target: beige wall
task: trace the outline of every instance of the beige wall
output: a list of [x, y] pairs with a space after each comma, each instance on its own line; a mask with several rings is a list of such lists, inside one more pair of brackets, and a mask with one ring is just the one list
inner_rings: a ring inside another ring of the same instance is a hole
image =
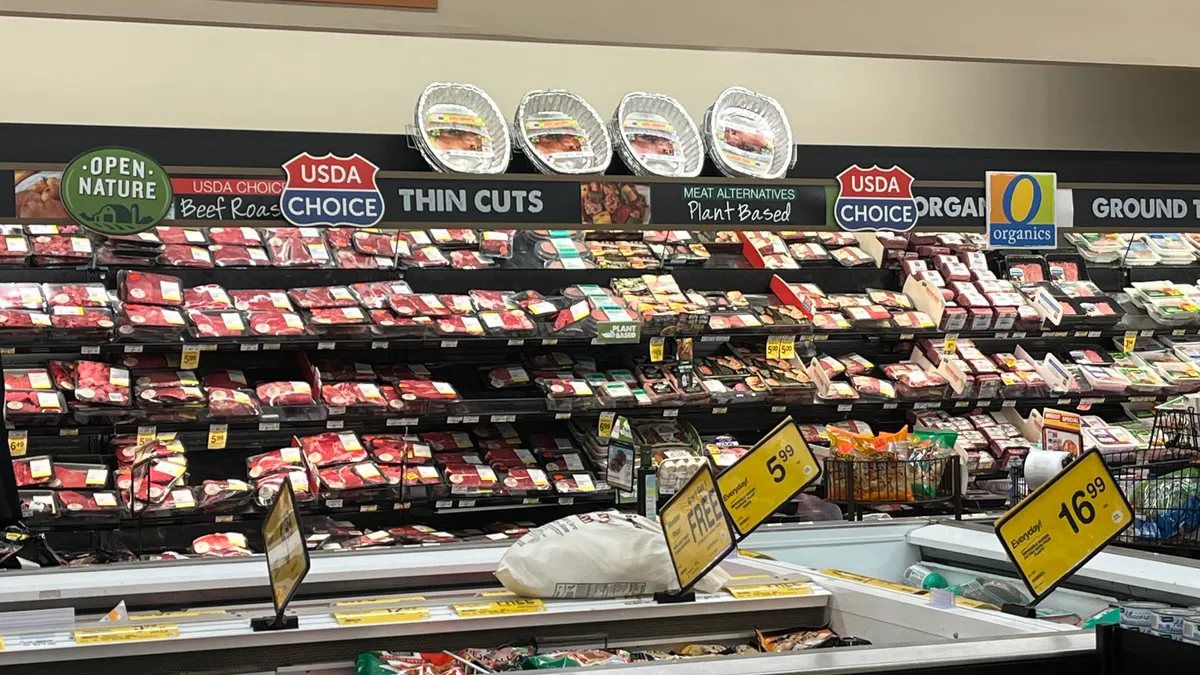
[[739, 83], [777, 97], [790, 115], [798, 143], [1200, 151], [1194, 111], [1200, 108], [1200, 72], [1102, 67], [992, 64], [589, 46], [252, 29], [0, 17], [0, 60], [24, 66], [0, 70], [0, 121], [403, 133], [418, 94], [429, 81], [468, 81], [486, 88], [509, 115], [525, 90], [546, 87], [568, 87], [583, 95], [606, 117], [623, 94], [632, 90], [659, 91], [677, 96], [697, 118], [724, 87]]

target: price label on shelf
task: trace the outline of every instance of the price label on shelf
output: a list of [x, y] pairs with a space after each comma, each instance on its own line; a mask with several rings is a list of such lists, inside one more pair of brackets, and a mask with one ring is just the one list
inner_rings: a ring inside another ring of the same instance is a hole
[[735, 537], [732, 524], [723, 504], [711, 463], [705, 463], [661, 509], [659, 518], [681, 589], [687, 590], [735, 548]]
[[522, 346], [525, 344], [525, 340], [522, 338], [517, 338], [513, 339], [509, 339], [507, 342], [507, 346], [513, 346], [511, 347]]
[[280, 350], [282, 344], [278, 343], [268, 342], [270, 343], [263, 343], [261, 348], [265, 351]]
[[257, 343], [242, 343], [240, 346], [240, 351], [245, 352], [254, 352], [259, 351], [260, 345]]
[[228, 437], [228, 424], [215, 424], [209, 426], [207, 449], [214, 450], [220, 450], [225, 449]]
[[509, 600], [488, 602], [456, 604], [452, 606], [457, 615], [464, 618], [545, 612], [546, 608], [542, 600], [534, 599], [522, 599], [520, 600]]
[[396, 609], [389, 609], [347, 612], [335, 612], [334, 616], [339, 626], [373, 625], [411, 622], [428, 620], [430, 616], [429, 610], [424, 608], [400, 608]]
[[899, 339], [903, 341], [906, 340], [912, 340], [916, 337], [914, 333], [903, 333], [899, 335]]
[[477, 423], [480, 421], [480, 417], [477, 415], [465, 415], [462, 419], [462, 423], [471, 424]]
[[87, 345], [81, 347], [80, 351], [82, 355], [95, 355], [100, 354], [100, 346], [96, 345]]
[[1137, 342], [1138, 334], [1136, 331], [1125, 331], [1123, 336], [1122, 347], [1122, 351], [1126, 352], [1130, 352], [1134, 351]]
[[839, 404], [837, 407], [838, 412], [850, 412], [853, 408], [853, 404]]
[[555, 420], [567, 420], [571, 419], [571, 412], [558, 412], [555, 416]]
[[540, 342], [544, 346], [553, 346], [558, 344], [558, 338], [545, 338]]
[[156, 427], [152, 426], [140, 426], [137, 428], [136, 443], [140, 445], [147, 443], [155, 439], [157, 434]]
[[28, 448], [28, 431], [24, 430], [9, 431], [8, 440], [9, 453], [11, 457], [22, 457], [26, 455]]
[[714, 415], [723, 415], [728, 413], [728, 407], [713, 407], [711, 413]]
[[612, 431], [615, 418], [615, 413], [611, 412], [602, 412], [599, 417], [597, 432], [600, 438], [606, 438], [610, 437]]
[[179, 630], [176, 624], [149, 624], [110, 628], [101, 628], [77, 630], [73, 631], [74, 640], [76, 644], [81, 645], [105, 644], [119, 642], [166, 639], [179, 637]]
[[1177, 337], [1183, 337], [1186, 333], [1186, 329], [1174, 329], [1171, 331], [1171, 335]]
[[319, 342], [317, 346], [318, 350], [336, 350], [336, 342], [324, 341], [326, 342]]
[[371, 349], [376, 350], [385, 350], [389, 348], [389, 343], [386, 341], [373, 341], [371, 344]]
[[728, 592], [736, 598], [741, 599], [753, 598], [786, 597], [813, 595], [814, 589], [812, 583], [796, 582], [745, 586], [731, 586], [727, 588]]
[[945, 354], [953, 354], [957, 352], [957, 341], [959, 337], [957, 333], [947, 333], [942, 344], [942, 352]]
[[767, 359], [791, 359], [795, 357], [795, 336], [791, 335], [772, 335], [767, 337], [766, 352]]
[[664, 361], [665, 345], [665, 337], [651, 337], [649, 345], [650, 362], [657, 363]]
[[495, 423], [511, 423], [516, 421], [516, 415], [513, 415], [492, 415], [490, 418], [490, 422]]
[[1036, 601], [1042, 599], [1133, 523], [1132, 508], [1097, 450], [1086, 453], [1015, 506], [996, 523], [995, 530], [1000, 542]]
[[440, 342], [440, 348], [455, 348], [459, 345], [457, 340], [444, 340]]
[[331, 430], [344, 428], [345, 423], [344, 420], [328, 420], [326, 425], [327, 429], [331, 429]]
[[742, 536], [746, 536], [763, 522], [781, 506], [820, 477], [821, 468], [794, 421], [789, 417], [769, 433], [744, 456], [721, 474], [719, 484], [721, 496], [737, 530]]
[[784, 413], [787, 411], [787, 407], [784, 405], [776, 405], [771, 408], [770, 413]]
[[182, 350], [180, 363], [180, 367], [185, 370], [193, 370], [199, 367], [201, 348], [197, 345], [185, 345]]
[[674, 408], [663, 410], [662, 416], [665, 418], [674, 418], [678, 417], [679, 410]]
[[123, 352], [127, 354], [134, 354], [143, 353], [144, 349], [144, 345], [124, 345]]
[[882, 406], [883, 409], [894, 409], [898, 408], [898, 403], [894, 402], [885, 402]]
[[263, 432], [278, 431], [280, 428], [280, 424], [277, 422], [261, 422], [259, 425], [259, 431]]

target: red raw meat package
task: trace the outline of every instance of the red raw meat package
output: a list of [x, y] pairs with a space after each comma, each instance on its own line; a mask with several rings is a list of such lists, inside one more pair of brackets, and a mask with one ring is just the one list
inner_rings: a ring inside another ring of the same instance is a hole
[[19, 226], [15, 226], [19, 228], [14, 231], [8, 231], [0, 232], [0, 258], [11, 264], [24, 265], [30, 251], [28, 239], [21, 235]]
[[37, 329], [50, 327], [52, 323], [49, 315], [43, 312], [38, 311], [14, 309], [1, 309], [0, 314], [0, 329]]
[[446, 382], [439, 382], [424, 380], [398, 380], [396, 385], [403, 400], [457, 400], [459, 395], [452, 385]]
[[366, 407], [384, 409], [388, 407], [387, 401], [377, 385], [372, 383], [354, 382], [342, 382], [322, 385], [322, 399], [324, 403], [331, 406], [352, 407]]
[[108, 294], [103, 284], [92, 283], [78, 284], [48, 284], [43, 284], [43, 293], [50, 306], [110, 307], [111, 303]]
[[333, 227], [325, 229], [326, 238], [330, 246], [336, 249], [348, 249], [352, 247], [352, 238], [359, 231], [355, 228], [347, 227]]
[[251, 247], [227, 245], [215, 245], [210, 248], [214, 264], [219, 267], [271, 267], [271, 261], [265, 249], [258, 247]]
[[515, 230], [493, 230], [482, 232], [479, 245], [480, 252], [486, 255], [503, 258], [508, 258], [512, 256], [512, 246], [513, 238], [515, 234]]
[[300, 449], [312, 465], [321, 467], [366, 461], [368, 455], [360, 440], [353, 432], [328, 432], [312, 436], [299, 438]]
[[388, 298], [394, 295], [410, 293], [411, 289], [404, 281], [382, 281], [376, 282], [357, 283], [350, 286], [351, 291], [357, 299], [360, 305], [369, 309], [379, 309], [388, 307]]
[[101, 489], [107, 486], [109, 477], [109, 470], [104, 464], [98, 464], [55, 463], [53, 469], [53, 477], [48, 486], [54, 489]]
[[355, 362], [331, 359], [316, 361], [315, 366], [322, 380], [330, 382], [348, 380], [372, 382], [377, 378], [373, 365], [369, 363]]
[[456, 250], [451, 252], [450, 261], [452, 267], [456, 269], [483, 269], [493, 267], [497, 264], [495, 260], [476, 251], [464, 250]]
[[469, 435], [464, 432], [433, 432], [425, 433], [421, 435], [422, 440], [436, 451], [447, 451], [473, 449], [474, 446]]
[[288, 292], [289, 297], [297, 306], [308, 309], [321, 308], [355, 307], [358, 303], [357, 299], [347, 286], [327, 286], [323, 287], [300, 288], [294, 289]]
[[490, 450], [485, 454], [484, 461], [497, 470], [505, 470], [530, 466], [537, 467], [537, 461], [529, 451], [521, 448], [504, 448]]
[[75, 396], [78, 401], [83, 402], [123, 406], [129, 405], [131, 399], [129, 370], [112, 367], [102, 363], [89, 361], [79, 361], [76, 365], [76, 373], [74, 386]]
[[139, 327], [156, 328], [160, 327], [169, 328], [183, 327], [187, 323], [180, 312], [172, 308], [145, 305], [127, 304], [122, 307], [124, 315], [132, 326], [123, 326], [121, 330], [123, 334], [133, 333], [134, 326]]
[[475, 307], [479, 311], [499, 312], [516, 309], [519, 307], [513, 298], [515, 294], [510, 291], [470, 290], [469, 295]]
[[272, 311], [279, 310], [291, 312], [295, 310], [286, 292], [282, 290], [262, 290], [258, 289], [244, 290], [231, 290], [229, 294], [234, 303], [234, 307], [241, 311]]
[[166, 370], [143, 373], [139, 373], [133, 383], [139, 387], [168, 387], [199, 386], [200, 382], [193, 371], [175, 370]]
[[390, 258], [379, 256], [370, 256], [362, 254], [352, 250], [344, 249], [340, 249], [335, 254], [337, 265], [340, 269], [392, 269], [396, 267], [395, 262]]
[[136, 391], [136, 397], [140, 407], [183, 406], [203, 404], [206, 400], [206, 395], [202, 388], [194, 386], [146, 388], [139, 387]]
[[55, 386], [66, 391], [73, 391], [76, 368], [76, 362], [70, 361], [66, 361], [50, 360], [48, 366]]
[[413, 249], [409, 257], [404, 258], [405, 265], [415, 267], [444, 267], [449, 266], [450, 262], [438, 248], [433, 246], [424, 246]]
[[51, 321], [54, 328], [69, 330], [99, 330], [106, 331], [114, 327], [115, 323], [111, 310], [104, 308], [92, 308], [61, 306], [53, 306], [51, 310]]
[[116, 446], [115, 451], [119, 466], [126, 468], [133, 464], [138, 457], [147, 458], [153, 457], [162, 459], [173, 458], [182, 458], [185, 453], [185, 448], [179, 441], [173, 438], [167, 440], [166, 436], [174, 436], [174, 434], [159, 434], [155, 441], [147, 446], [139, 453], [135, 437], [129, 435], [127, 444]]
[[493, 469], [489, 466], [470, 464], [447, 464], [443, 468], [446, 479], [452, 486], [464, 488], [476, 488], [489, 489], [495, 487], [498, 479]]
[[121, 299], [126, 302], [144, 305], [177, 306], [181, 305], [183, 300], [181, 280], [177, 277], [141, 272], [122, 270], [118, 276], [119, 291]]
[[44, 368], [29, 368], [27, 369], [10, 369], [4, 371], [4, 388], [8, 390], [29, 391], [48, 391], [54, 389], [54, 384], [50, 371]]
[[247, 334], [247, 326], [240, 313], [236, 311], [188, 311], [188, 317], [193, 327], [192, 333], [194, 337], [203, 339], [208, 338], [240, 337]]
[[116, 494], [112, 492], [85, 492], [70, 490], [63, 490], [56, 493], [65, 510], [75, 513], [98, 513], [118, 509], [119, 505]]
[[551, 489], [551, 485], [544, 471], [536, 468], [510, 468], [502, 481], [505, 488], [509, 490], [515, 490], [538, 491]]
[[352, 325], [369, 323], [367, 315], [360, 307], [352, 307], [328, 308], [319, 308], [311, 310], [309, 320], [314, 325]]
[[484, 333], [483, 327], [478, 318], [471, 316], [452, 316], [438, 319], [435, 323], [435, 328], [439, 334], [449, 336], [482, 336]]
[[35, 415], [58, 415], [66, 412], [65, 402], [61, 394], [55, 392], [37, 391], [39, 392], [5, 391], [5, 406], [10, 416]]
[[225, 370], [213, 372], [201, 378], [201, 384], [206, 387], [213, 387], [233, 389], [239, 389], [248, 386], [249, 381], [245, 374], [239, 370]]
[[256, 395], [264, 404], [274, 406], [307, 406], [315, 405], [312, 389], [308, 382], [299, 381], [267, 382], [256, 387]]
[[41, 286], [36, 283], [0, 283], [0, 309], [34, 309], [39, 310], [44, 308], [46, 301], [43, 295]]
[[179, 482], [188, 469], [186, 459], [180, 455], [164, 458], [153, 458], [148, 464], [137, 466], [135, 476], [133, 468], [121, 468], [116, 473], [116, 487], [126, 492], [132, 488], [134, 497], [144, 500], [147, 494], [145, 480], [148, 476], [149, 482], [149, 498], [156, 503], [163, 499], [167, 490]]
[[381, 464], [424, 464], [430, 462], [432, 458], [432, 451], [429, 445], [420, 442], [416, 436], [405, 436], [397, 434], [376, 434], [363, 436], [363, 441], [368, 447], [373, 458]]
[[208, 391], [209, 414], [213, 417], [255, 417], [261, 414], [261, 409], [251, 393], [237, 389], [210, 387]]
[[529, 335], [535, 331], [535, 327], [531, 319], [520, 309], [497, 312], [482, 312], [478, 317], [489, 334], [506, 335]]
[[250, 312], [247, 317], [252, 334], [263, 336], [297, 336], [306, 335], [308, 332], [302, 319], [299, 315], [289, 312], [272, 311]]
[[261, 246], [262, 238], [254, 228], [246, 227], [234, 227], [230, 228], [220, 227], [215, 227], [208, 230], [208, 236], [212, 244], [244, 246]]
[[[277, 228], [266, 241], [268, 252], [274, 265], [284, 267], [321, 267], [329, 265], [332, 261], [332, 257], [318, 230], [310, 228]], [[304, 230], [304, 236], [291, 236], [293, 231], [298, 235]], [[315, 236], [309, 236], [309, 229]]]
[[440, 303], [446, 307], [452, 314], [459, 315], [469, 315], [474, 313], [475, 309], [470, 295], [448, 294], [442, 294], [437, 296]]
[[18, 488], [30, 487], [47, 484], [53, 480], [53, 463], [49, 457], [28, 457], [12, 460], [12, 466], [16, 479], [16, 484]]
[[198, 507], [208, 509], [233, 508], [242, 504], [249, 500], [251, 496], [251, 486], [242, 480], [230, 479], [228, 480], [205, 480], [197, 490], [199, 498]]
[[208, 244], [208, 239], [205, 235], [203, 230], [190, 228], [163, 226], [158, 226], [156, 230], [158, 237], [162, 243], [170, 245], [197, 245], [202, 246]]
[[154, 354], [125, 354], [120, 362], [123, 366], [131, 370], [164, 369], [175, 368], [179, 367], [179, 357], [176, 355]]
[[210, 269], [214, 267], [213, 258], [207, 248], [188, 245], [174, 244], [164, 246], [162, 252], [158, 258], [159, 264], [168, 266], [202, 268]]
[[270, 507], [274, 502], [284, 480], [288, 480], [292, 486], [297, 502], [304, 502], [315, 500], [314, 487], [310, 484], [308, 468], [293, 468], [290, 470], [262, 478], [255, 483], [255, 502], [261, 507]]
[[406, 466], [396, 465], [379, 465], [378, 467], [389, 485], [396, 485], [402, 482], [404, 486], [427, 485], [436, 485], [441, 483], [440, 475], [436, 467], [429, 465]]
[[409, 256], [409, 246], [403, 238], [396, 234], [358, 231], [354, 233], [353, 242], [354, 249], [363, 254], [373, 256], [383, 256], [389, 258]]
[[91, 258], [92, 252], [92, 246], [90, 240], [84, 236], [43, 235], [32, 237], [31, 244], [35, 255], [65, 260], [86, 260]]
[[184, 308], [190, 310], [218, 310], [233, 309], [233, 302], [226, 290], [218, 284], [208, 284], [184, 289], [183, 304]]
[[386, 480], [376, 465], [371, 462], [360, 462], [360, 463], [320, 469], [318, 475], [323, 485], [332, 490], [350, 490], [380, 486], [386, 484]]
[[238, 533], [216, 533], [202, 536], [194, 540], [192, 546], [194, 552], [205, 557], [242, 557], [251, 555], [245, 535]]
[[255, 479], [287, 471], [294, 467], [304, 467], [304, 457], [300, 449], [295, 447], [287, 447], [252, 456], [247, 459], [247, 471], [250, 478]]

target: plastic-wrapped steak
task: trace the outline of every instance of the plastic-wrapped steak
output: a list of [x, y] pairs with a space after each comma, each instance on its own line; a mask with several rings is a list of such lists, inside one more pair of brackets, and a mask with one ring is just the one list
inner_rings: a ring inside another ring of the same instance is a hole
[[376, 465], [371, 462], [359, 462], [361, 463], [326, 468], [318, 470], [318, 475], [323, 485], [332, 490], [350, 490], [367, 488], [386, 485], [386, 480]]
[[303, 319], [298, 315], [290, 312], [272, 311], [250, 312], [247, 318], [252, 334], [262, 336], [299, 336], [308, 334]]
[[247, 334], [247, 327], [240, 314], [235, 311], [189, 311], [188, 316], [193, 328], [191, 332], [194, 337], [202, 339], [213, 338], [240, 337]]
[[252, 456], [247, 459], [247, 475], [253, 480], [280, 473], [284, 473], [294, 469], [304, 467], [304, 458], [300, 449], [295, 447], [287, 447]]
[[331, 406], [352, 407], [361, 407], [384, 410], [389, 406], [378, 385], [372, 383], [356, 382], [342, 382], [322, 385], [322, 399], [324, 403]]
[[256, 417], [262, 413], [257, 401], [251, 393], [237, 389], [231, 389], [214, 387], [208, 389], [208, 400], [209, 414], [213, 417]]
[[469, 250], [456, 250], [451, 252], [450, 265], [455, 269], [483, 269], [496, 266], [496, 261], [492, 258], [478, 252]]
[[531, 335], [536, 331], [533, 323], [523, 311], [518, 309], [498, 312], [483, 312], [479, 315], [479, 319], [486, 329], [489, 335], [506, 336], [524, 336]]
[[214, 267], [213, 259], [208, 249], [197, 246], [179, 244], [165, 245], [158, 259], [159, 264], [168, 266], [202, 268], [210, 269]]
[[253, 496], [250, 485], [243, 481], [234, 479], [227, 480], [205, 480], [197, 490], [200, 508], [212, 511], [232, 510], [248, 502]]
[[183, 298], [181, 281], [178, 277], [126, 270], [121, 270], [118, 275], [118, 285], [120, 298], [125, 302], [143, 305], [178, 306], [182, 304]]
[[349, 249], [341, 249], [335, 252], [337, 265], [340, 269], [394, 269], [396, 265], [393, 259], [381, 256], [368, 256]]
[[215, 245], [256, 246], [261, 246], [263, 242], [262, 238], [254, 228], [246, 227], [234, 227], [230, 228], [216, 227], [208, 230], [209, 240]]
[[299, 381], [267, 382], [258, 386], [255, 391], [257, 396], [264, 404], [272, 406], [310, 406], [315, 404], [311, 385], [307, 382]]
[[202, 404], [206, 402], [206, 397], [203, 388], [192, 386], [185, 387], [137, 388], [136, 395], [140, 406], [145, 407], [180, 406], [193, 406]]
[[214, 264], [219, 267], [271, 267], [271, 261], [265, 249], [258, 247], [252, 247], [228, 245], [213, 245], [210, 249]]
[[33, 237], [31, 241], [33, 252], [36, 256], [65, 261], [87, 260], [91, 258], [93, 250], [91, 242], [86, 236], [41, 235]]
[[103, 339], [115, 325], [113, 314], [111, 310], [104, 308], [95, 308], [54, 306], [51, 313], [51, 321], [54, 328], [75, 332], [80, 331], [85, 332], [89, 335], [101, 334], [99, 339]]
[[36, 283], [0, 283], [0, 309], [25, 309], [40, 310], [44, 308], [47, 300], [43, 297], [42, 288]]
[[358, 300], [347, 286], [327, 286], [325, 287], [297, 288], [288, 292], [289, 298], [298, 306], [305, 309], [322, 308], [336, 308], [357, 306]]
[[74, 284], [52, 284], [46, 283], [42, 289], [49, 306], [107, 307], [111, 305], [108, 293], [103, 284], [94, 283]]
[[234, 303], [234, 307], [241, 311], [284, 311], [293, 312], [294, 308], [286, 292], [282, 290], [267, 289], [269, 290], [258, 289], [240, 290], [231, 290], [229, 294]]
[[362, 462], [368, 460], [368, 453], [356, 435], [352, 432], [329, 432], [299, 439], [300, 449], [309, 462], [316, 467], [325, 467], [343, 464]]
[[327, 247], [317, 231], [317, 237], [297, 236], [289, 236], [288, 228], [280, 228], [265, 241], [272, 262], [275, 266], [286, 267], [323, 267], [329, 265], [332, 261], [332, 257]]
[[122, 368], [111, 367], [103, 363], [88, 361], [79, 361], [76, 365], [74, 389], [76, 401], [121, 406], [130, 405], [130, 372]]
[[159, 239], [162, 243], [170, 245], [194, 245], [203, 246], [208, 244], [208, 239], [205, 235], [203, 230], [190, 228], [163, 226], [157, 226], [156, 231]]
[[184, 292], [183, 307], [188, 310], [220, 310], [233, 309], [233, 303], [227, 291], [221, 286], [216, 283], [187, 288]]
[[361, 306], [370, 309], [380, 309], [388, 307], [388, 299], [393, 295], [412, 293], [408, 284], [402, 281], [381, 281], [352, 284], [349, 288]]

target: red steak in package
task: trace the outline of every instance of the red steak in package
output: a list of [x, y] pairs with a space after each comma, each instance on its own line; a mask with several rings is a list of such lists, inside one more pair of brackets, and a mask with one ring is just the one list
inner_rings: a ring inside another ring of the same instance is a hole
[[440, 335], [451, 336], [481, 336], [485, 333], [483, 327], [478, 318], [471, 316], [451, 316], [438, 319], [434, 324], [437, 331]]
[[16, 480], [16, 484], [18, 488], [30, 487], [47, 484], [53, 480], [53, 466], [49, 457], [30, 457], [12, 460], [12, 465]]
[[307, 330], [303, 321], [299, 315], [290, 312], [270, 311], [250, 312], [247, 317], [252, 334], [262, 336], [299, 336], [307, 334]]
[[197, 386], [184, 386], [180, 387], [144, 388], [139, 387], [135, 393], [140, 407], [159, 407], [194, 406], [205, 403], [206, 397], [204, 390]]
[[34, 329], [47, 328], [52, 325], [50, 316], [44, 312], [18, 309], [0, 309], [0, 329]]
[[181, 280], [177, 277], [141, 272], [121, 270], [118, 275], [119, 294], [123, 301], [143, 305], [174, 306], [180, 306], [183, 300]]
[[244, 246], [262, 246], [262, 238], [254, 228], [246, 227], [235, 227], [231, 228], [215, 227], [208, 230], [209, 239], [214, 244]]
[[497, 312], [490, 311], [482, 312], [478, 317], [489, 334], [503, 336], [508, 335], [521, 336], [534, 334], [535, 328], [532, 320], [520, 309]]
[[209, 414], [213, 417], [255, 417], [262, 413], [258, 403], [250, 393], [235, 389], [212, 387], [208, 389]]
[[356, 283], [350, 286], [351, 291], [357, 299], [360, 305], [369, 309], [379, 309], [388, 307], [388, 298], [394, 295], [410, 293], [412, 289], [403, 281], [383, 281], [379, 282]]
[[46, 301], [43, 297], [41, 287], [35, 283], [0, 283], [0, 309], [43, 309]]
[[311, 384], [301, 381], [267, 382], [256, 387], [256, 395], [264, 404], [272, 406], [310, 406], [315, 404]]
[[343, 382], [327, 384], [322, 386], [322, 398], [325, 404], [332, 406], [377, 408], [382, 410], [388, 407], [386, 399], [383, 395], [378, 386], [372, 383], [354, 382]]
[[67, 284], [44, 284], [43, 291], [46, 299], [51, 306], [107, 307], [111, 305], [108, 294], [103, 284]]
[[447, 480], [454, 488], [470, 488], [491, 489], [497, 485], [497, 477], [494, 471], [489, 466], [469, 464], [447, 464], [442, 468]]
[[383, 256], [389, 258], [409, 256], [409, 248], [407, 242], [401, 237], [394, 233], [383, 233], [358, 231], [353, 234], [353, 247], [360, 253], [372, 256]]
[[514, 293], [510, 291], [470, 290], [469, 295], [476, 309], [482, 312], [500, 312], [519, 308], [513, 299]]
[[247, 502], [252, 497], [251, 486], [244, 481], [233, 479], [227, 480], [205, 480], [196, 492], [199, 498], [198, 507], [212, 511], [236, 508]]
[[243, 372], [239, 370], [224, 370], [214, 372], [204, 376], [201, 379], [201, 384], [206, 387], [213, 388], [239, 389], [248, 386], [249, 381]]
[[534, 468], [519, 467], [509, 469], [502, 483], [507, 490], [548, 490], [552, 488], [544, 471]]
[[402, 399], [407, 401], [420, 400], [456, 400], [460, 397], [453, 386], [446, 382], [440, 382], [421, 380], [399, 380], [396, 384]]
[[315, 326], [332, 326], [365, 324], [369, 322], [365, 311], [356, 306], [351, 307], [329, 308], [321, 308], [310, 310], [310, 322]]
[[76, 369], [76, 362], [52, 360], [48, 362], [50, 372], [55, 384], [59, 389], [67, 391], [73, 391]]
[[90, 240], [83, 236], [41, 235], [32, 238], [31, 243], [35, 256], [47, 258], [54, 262], [86, 260], [90, 259], [92, 254], [92, 246]]
[[378, 467], [389, 485], [396, 485], [402, 482], [404, 486], [427, 485], [436, 485], [441, 483], [440, 475], [436, 467], [429, 465], [406, 466], [396, 465], [379, 465]]
[[330, 246], [336, 249], [347, 249], [352, 247], [352, 240], [354, 235], [357, 231], [356, 228], [346, 227], [333, 227], [325, 230], [326, 238]]
[[229, 292], [235, 308], [241, 311], [294, 311], [294, 308], [285, 291], [279, 290], [234, 290]]
[[434, 450], [439, 452], [472, 449], [474, 446], [469, 435], [464, 432], [447, 432], [434, 432], [424, 433], [421, 437], [423, 441], [431, 446]]
[[119, 505], [116, 494], [112, 492], [85, 492], [69, 490], [63, 490], [56, 493], [65, 510], [75, 513], [99, 513], [118, 509]]
[[177, 244], [163, 246], [163, 251], [158, 258], [159, 264], [168, 266], [201, 268], [210, 269], [214, 267], [213, 258], [207, 248], [197, 246]]
[[83, 489], [104, 488], [108, 485], [109, 471], [104, 464], [89, 464], [55, 463], [53, 469], [53, 477], [48, 486], [55, 489], [63, 488], [68, 489]]
[[[186, 322], [182, 314], [177, 310], [170, 308], [146, 305], [126, 304], [123, 308], [123, 315], [131, 325], [126, 327], [163, 328], [177, 328], [185, 326]], [[133, 332], [122, 329], [122, 334]]]
[[247, 474], [250, 478], [255, 479], [289, 471], [294, 468], [304, 466], [304, 458], [299, 448], [288, 447], [252, 456], [247, 459]]
[[416, 436], [406, 436], [395, 434], [377, 434], [364, 436], [363, 440], [369, 448], [373, 458], [381, 464], [425, 464], [430, 462], [432, 458], [431, 448], [426, 444], [418, 442]]
[[390, 258], [379, 256], [370, 256], [362, 254], [352, 250], [340, 249], [335, 254], [337, 265], [340, 269], [392, 269], [396, 266], [393, 260]]
[[376, 465], [371, 462], [359, 462], [361, 463], [325, 468], [318, 470], [318, 476], [324, 486], [332, 490], [352, 490], [380, 486], [386, 484], [386, 480]]
[[58, 415], [66, 412], [64, 398], [57, 392], [39, 391], [5, 391], [5, 406], [10, 416], [45, 415]]
[[277, 228], [265, 243], [274, 266], [284, 267], [322, 267], [331, 264], [332, 257], [318, 230], [311, 228]]
[[253, 247], [226, 245], [215, 245], [210, 248], [214, 264], [219, 267], [270, 267], [271, 261], [266, 250], [260, 247]]
[[327, 286], [323, 287], [300, 288], [291, 290], [288, 294], [291, 300], [298, 306], [307, 309], [337, 307], [355, 307], [358, 303], [357, 299], [347, 286]]
[[329, 381], [342, 381], [349, 380], [369, 382], [375, 381], [376, 377], [374, 367], [371, 363], [354, 362], [332, 359], [316, 361], [315, 366], [322, 380]]
[[81, 361], [76, 364], [76, 374], [74, 388], [76, 399], [81, 402], [123, 406], [129, 405], [131, 399], [129, 371], [122, 368], [115, 368], [99, 362]]
[[54, 386], [50, 372], [43, 368], [31, 368], [27, 369], [13, 369], [4, 371], [4, 388], [8, 390], [29, 391], [41, 390], [45, 391], [52, 390]]
[[192, 546], [194, 552], [205, 557], [242, 557], [251, 555], [245, 535], [238, 533], [217, 533], [202, 536], [194, 540]]
[[247, 334], [247, 327], [240, 314], [235, 311], [189, 311], [188, 316], [193, 328], [192, 333], [194, 337], [203, 339], [212, 338], [241, 337]]
[[139, 387], [171, 387], [198, 386], [200, 382], [193, 371], [185, 371], [165, 370], [144, 373], [140, 373], [133, 382]]
[[259, 479], [255, 484], [255, 502], [261, 507], [270, 507], [274, 502], [276, 498], [284, 480], [288, 480], [292, 486], [297, 502], [306, 502], [315, 500], [314, 486], [310, 484], [308, 468], [293, 468], [289, 470]]
[[312, 465], [319, 467], [366, 461], [368, 457], [367, 452], [353, 431], [340, 433], [330, 432], [298, 439], [302, 451]]
[[453, 268], [458, 269], [483, 269], [493, 267], [497, 264], [495, 260], [476, 251], [464, 250], [456, 250], [451, 253], [450, 261]]
[[197, 245], [202, 246], [207, 244], [209, 241], [202, 230], [189, 228], [164, 226], [158, 226], [156, 229], [158, 237], [162, 243], [170, 245]]
[[93, 331], [106, 331], [114, 327], [115, 323], [111, 310], [104, 308], [93, 308], [62, 306], [51, 307], [51, 321], [54, 328], [76, 331], [88, 330]]

